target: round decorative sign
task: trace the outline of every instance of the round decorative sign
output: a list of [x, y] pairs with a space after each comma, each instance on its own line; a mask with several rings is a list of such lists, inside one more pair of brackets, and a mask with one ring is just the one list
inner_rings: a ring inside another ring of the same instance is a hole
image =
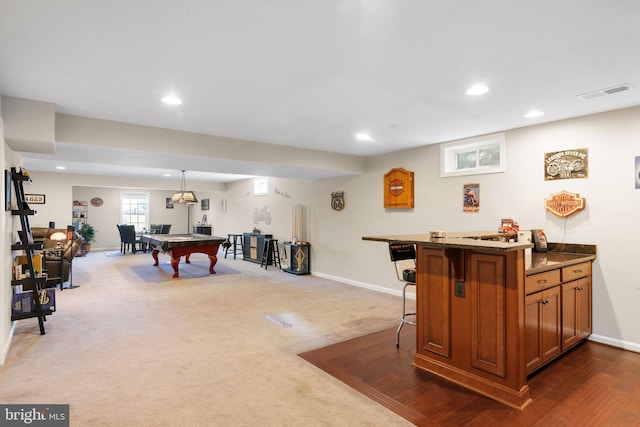
[[96, 197], [94, 198], [92, 198], [90, 202], [92, 206], [96, 207], [100, 207], [104, 203], [102, 198]]

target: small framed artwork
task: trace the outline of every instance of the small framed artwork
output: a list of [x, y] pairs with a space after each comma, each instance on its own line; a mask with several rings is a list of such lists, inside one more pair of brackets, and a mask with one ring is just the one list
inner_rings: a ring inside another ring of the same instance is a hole
[[172, 209], [174, 208], [174, 204], [172, 200], [172, 198], [166, 198], [166, 208], [168, 209]]
[[204, 210], [209, 210], [209, 199], [202, 199], [201, 202], [201, 210], [206, 211]]
[[479, 212], [480, 206], [480, 196], [479, 183], [473, 183], [469, 184], [464, 184], [463, 189], [463, 212]]
[[5, 211], [9, 211], [11, 210], [12, 194], [12, 186], [11, 173], [9, 170], [5, 170]]
[[43, 194], [25, 194], [25, 201], [29, 204], [45, 204], [45, 195]]

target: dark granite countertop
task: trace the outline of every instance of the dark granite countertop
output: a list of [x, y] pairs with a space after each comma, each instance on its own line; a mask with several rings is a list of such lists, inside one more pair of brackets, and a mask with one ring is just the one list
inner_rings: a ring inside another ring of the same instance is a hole
[[548, 252], [533, 252], [530, 254], [525, 254], [525, 263], [526, 275], [530, 275], [547, 271], [596, 259], [596, 245], [548, 243]]
[[[446, 238], [432, 238], [427, 234], [375, 236], [362, 237], [363, 240], [385, 242], [392, 242], [399, 241], [423, 245], [434, 248], [479, 249], [490, 252], [503, 252], [528, 249], [534, 246], [530, 243], [504, 242], [490, 239], [504, 235], [491, 231], [479, 232], [447, 232]], [[596, 245], [555, 243], [548, 242], [548, 252], [525, 252], [525, 274], [529, 275], [543, 272], [596, 259]]]

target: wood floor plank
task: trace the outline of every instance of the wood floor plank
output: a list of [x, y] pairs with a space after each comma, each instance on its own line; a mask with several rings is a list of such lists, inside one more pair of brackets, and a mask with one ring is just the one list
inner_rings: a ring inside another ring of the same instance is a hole
[[532, 403], [521, 412], [412, 366], [415, 344], [414, 328], [407, 331], [403, 330], [400, 349], [395, 347], [395, 329], [389, 329], [301, 354], [304, 359], [419, 426], [547, 426], [570, 425], [611, 426], [640, 426], [640, 354], [592, 342], [585, 343], [530, 377], [529, 381]]

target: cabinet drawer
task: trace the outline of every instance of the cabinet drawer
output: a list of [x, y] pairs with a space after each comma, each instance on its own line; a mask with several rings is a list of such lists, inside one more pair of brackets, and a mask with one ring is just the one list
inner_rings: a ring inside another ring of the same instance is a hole
[[582, 277], [591, 276], [591, 261], [582, 263], [562, 268], [562, 281], [565, 282], [571, 281]]
[[525, 293], [528, 294], [557, 285], [561, 282], [560, 277], [560, 270], [557, 269], [549, 271], [532, 275], [525, 278]]

